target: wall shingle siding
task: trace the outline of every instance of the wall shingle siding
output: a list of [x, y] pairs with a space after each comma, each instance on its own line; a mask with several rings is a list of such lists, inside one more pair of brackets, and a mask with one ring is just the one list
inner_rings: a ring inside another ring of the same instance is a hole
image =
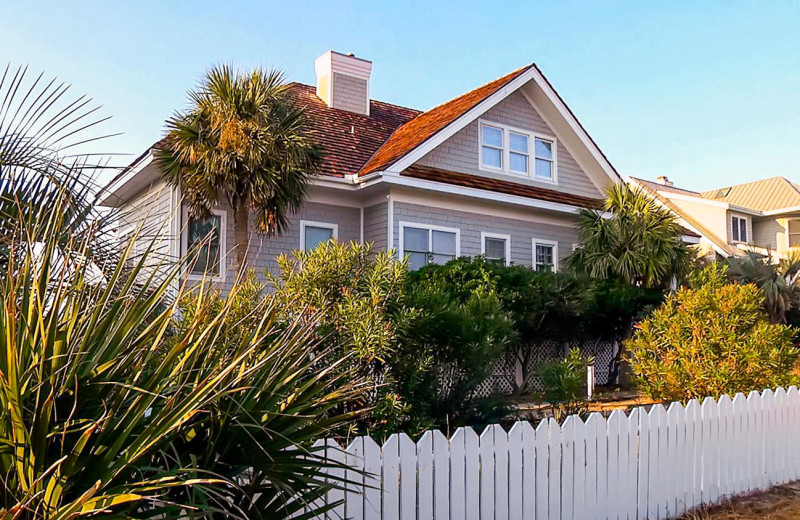
[[388, 202], [381, 203], [364, 208], [364, 243], [372, 243], [375, 251], [386, 249], [388, 230]]
[[[602, 196], [559, 139], [557, 146], [558, 185], [523, 177], [485, 171], [479, 169], [479, 123], [476, 119], [422, 158], [416, 163], [421, 165], [475, 175], [517, 182], [587, 197], [596, 198]], [[484, 121], [505, 124], [546, 136], [556, 137], [554, 133], [521, 92], [515, 92], [480, 117]]]
[[333, 88], [333, 107], [359, 113], [365, 114], [367, 98], [367, 81], [338, 73], [334, 73]]
[[481, 254], [481, 232], [507, 234], [511, 236], [510, 256], [513, 263], [528, 266], [532, 265], [532, 238], [536, 238], [558, 242], [559, 267], [564, 257], [571, 253], [573, 244], [578, 242], [575, 227], [533, 222], [493, 216], [483, 213], [472, 213], [442, 208], [405, 203], [394, 202], [394, 247], [399, 250], [400, 221], [456, 228], [460, 229], [460, 256], [475, 256]]

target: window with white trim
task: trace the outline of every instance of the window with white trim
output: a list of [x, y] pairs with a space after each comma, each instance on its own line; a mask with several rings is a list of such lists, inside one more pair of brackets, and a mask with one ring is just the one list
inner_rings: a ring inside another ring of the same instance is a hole
[[481, 252], [485, 259], [490, 262], [502, 265], [508, 265], [510, 262], [510, 235], [481, 232]]
[[540, 270], [557, 271], [558, 265], [558, 246], [557, 242], [537, 239], [533, 239], [532, 249], [533, 256], [532, 263], [534, 270]]
[[732, 242], [748, 243], [747, 223], [747, 219], [743, 217], [735, 216], [731, 216], [731, 238]]
[[794, 219], [789, 219], [788, 222], [788, 247], [800, 247], [800, 220]]
[[480, 168], [486, 170], [526, 176], [536, 179], [551, 182], [556, 182], [556, 143], [555, 138], [537, 135], [531, 132], [497, 123], [480, 122]]
[[460, 233], [459, 229], [400, 222], [400, 258], [408, 257], [409, 269], [416, 270], [430, 263], [442, 264], [457, 257], [459, 253], [459, 237]]
[[332, 240], [338, 239], [338, 224], [308, 221], [301, 221], [300, 240], [300, 249], [303, 251], [310, 251], [314, 249], [320, 244]]
[[192, 276], [210, 276], [218, 278], [224, 274], [224, 264], [226, 236], [226, 221], [225, 212], [220, 210], [212, 210], [209, 216], [202, 218], [196, 218], [189, 215], [188, 211], [183, 212], [186, 224], [183, 236], [183, 246], [185, 252], [196, 250], [196, 255], [189, 267], [188, 274]]

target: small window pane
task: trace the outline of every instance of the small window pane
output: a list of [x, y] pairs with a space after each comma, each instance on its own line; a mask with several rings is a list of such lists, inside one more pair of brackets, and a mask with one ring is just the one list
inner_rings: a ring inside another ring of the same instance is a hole
[[501, 260], [505, 263], [506, 255], [506, 239], [492, 238], [487, 237], [485, 240], [485, 255], [488, 260]]
[[201, 275], [206, 273], [211, 274], [220, 274], [220, 235], [221, 217], [218, 215], [213, 215], [203, 219], [197, 219], [191, 218], [188, 225], [188, 246], [191, 251], [200, 244], [203, 244], [197, 252], [197, 258], [191, 269], [191, 273]]
[[403, 248], [406, 252], [415, 251], [427, 252], [429, 250], [428, 235], [429, 231], [425, 229], [406, 227], [404, 230], [404, 243]]
[[325, 228], [312, 226], [305, 226], [305, 241], [304, 246], [306, 251], [310, 251], [316, 248], [320, 243], [324, 243], [333, 238], [333, 230], [329, 228]]
[[551, 142], [539, 139], [535, 139], [535, 153], [536, 157], [552, 160], [552, 144]]
[[409, 264], [409, 270], [413, 271], [417, 270], [426, 265], [427, 261], [427, 254], [420, 252], [414, 252], [410, 253], [407, 253]]
[[739, 219], [740, 227], [740, 231], [741, 241], [743, 242], [747, 242], [747, 232], [746, 219]]
[[502, 167], [502, 150], [487, 147], [483, 147], [482, 159], [485, 166], [500, 168]]
[[482, 140], [483, 144], [492, 146], [500, 148], [502, 147], [502, 130], [500, 129], [488, 126], [482, 126]]
[[551, 245], [543, 245], [537, 244], [535, 253], [536, 263], [536, 268], [540, 270], [551, 270], [554, 264], [553, 252], [555, 248]]
[[432, 231], [432, 252], [439, 254], [446, 254], [454, 257], [456, 253], [456, 234], [452, 232], [438, 231]]
[[437, 254], [433, 253], [430, 258], [431, 262], [435, 264], [443, 264], [455, 258], [455, 255]]
[[789, 237], [789, 247], [799, 247], [800, 245], [800, 234], [790, 234]]
[[535, 173], [536, 177], [552, 179], [552, 162], [544, 159], [536, 158], [535, 163]]
[[517, 134], [512, 132], [510, 135], [510, 150], [527, 154], [528, 152], [528, 137], [521, 134]]
[[523, 173], [528, 173], [528, 156], [512, 152], [509, 155], [509, 168], [513, 171]]
[[793, 234], [800, 233], [800, 220], [789, 220], [788, 223], [788, 230], [790, 234]]

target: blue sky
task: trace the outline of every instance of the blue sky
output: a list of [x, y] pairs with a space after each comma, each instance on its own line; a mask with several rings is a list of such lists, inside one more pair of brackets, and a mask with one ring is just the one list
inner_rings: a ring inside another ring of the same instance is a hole
[[621, 174], [651, 178], [664, 173], [686, 188], [709, 189], [780, 174], [800, 183], [800, 2], [562, 2], [544, 1], [494, 2], [396, 2], [216, 1], [171, 2], [141, 1], [6, 2], [0, 3], [0, 61], [26, 65], [72, 83], [75, 92], [91, 95], [113, 119], [105, 125], [105, 131], [125, 134], [103, 144], [103, 151], [137, 155], [160, 136], [164, 119], [185, 104], [185, 95], [209, 65], [224, 61], [245, 67], [261, 65], [281, 67], [291, 80], [314, 83], [313, 58], [330, 48], [373, 60], [372, 98], [421, 109], [428, 108], [535, 60]]

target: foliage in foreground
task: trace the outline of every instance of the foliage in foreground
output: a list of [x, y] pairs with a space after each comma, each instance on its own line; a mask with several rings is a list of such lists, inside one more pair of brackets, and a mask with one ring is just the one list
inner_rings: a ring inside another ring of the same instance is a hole
[[[22, 74], [16, 73], [8, 89], [0, 82], [5, 101], [0, 110], [0, 146], [0, 249], [4, 265], [0, 273], [0, 420], [0, 519], [66, 519], [103, 516], [172, 518], [225, 516], [276, 518], [290, 515], [336, 482], [325, 482], [321, 471], [328, 466], [307, 444], [354, 417], [329, 413], [360, 396], [360, 380], [336, 369], [337, 362], [315, 343], [312, 327], [295, 323], [277, 325], [276, 310], [264, 302], [237, 314], [230, 304], [218, 305], [202, 295], [182, 317], [174, 312], [186, 289], [178, 284], [182, 265], [161, 265], [152, 270], [153, 244], [142, 255], [131, 256], [132, 241], [122, 252], [109, 248], [114, 215], [99, 214], [91, 203], [86, 161], [79, 158], [69, 163], [52, 150], [70, 144], [58, 138], [58, 131], [82, 141], [81, 99], [60, 112], [55, 103], [63, 91], [50, 82], [42, 94], [18, 88]], [[37, 128], [33, 119], [39, 120], [41, 133], [29, 136], [13, 133]], [[227, 333], [241, 320], [250, 325], [232, 336]], [[207, 284], [198, 285], [199, 294], [207, 294]], [[74, 124], [62, 123], [71, 112]], [[14, 101], [17, 92], [23, 97], [21, 105]]]
[[754, 284], [760, 289], [764, 297], [764, 307], [773, 323], [787, 323], [787, 317], [791, 311], [796, 310], [800, 307], [800, 285], [798, 281], [800, 277], [800, 251], [795, 250], [786, 257], [775, 263], [771, 257], [749, 252], [744, 258], [728, 258], [728, 273], [731, 279], [738, 282]]
[[657, 399], [682, 400], [742, 392], [792, 384], [796, 378], [790, 373], [798, 357], [798, 350], [793, 340], [794, 332], [792, 328], [770, 322], [762, 307], [762, 295], [755, 285], [727, 284], [724, 278], [725, 270], [712, 265], [703, 275], [694, 278], [702, 284], [684, 288], [669, 296], [664, 304], [638, 325], [633, 338], [626, 343], [637, 384], [647, 394]]

